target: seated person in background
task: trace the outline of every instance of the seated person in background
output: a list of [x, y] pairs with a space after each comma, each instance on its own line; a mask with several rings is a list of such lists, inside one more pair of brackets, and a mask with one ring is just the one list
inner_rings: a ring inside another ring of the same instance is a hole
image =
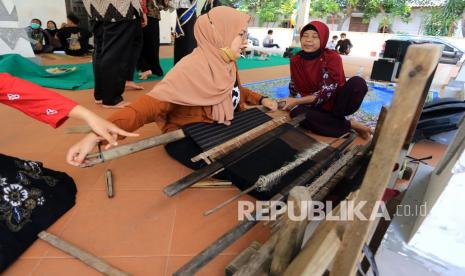
[[48, 33], [44, 32], [44, 31], [41, 27], [41, 21], [38, 19], [32, 19], [30, 25], [26, 29], [27, 34], [34, 52], [34, 53], [38, 54], [41, 53], [49, 53], [53, 52], [53, 48], [50, 44], [51, 39]]
[[[217, 123], [229, 125], [234, 116], [234, 112], [243, 110], [246, 104], [253, 105], [262, 104], [273, 111], [277, 109], [276, 101], [264, 97], [241, 86], [238, 76], [236, 61], [240, 56], [242, 50], [247, 47], [247, 27], [250, 17], [246, 14], [229, 7], [222, 6], [211, 9], [207, 14], [198, 17], [194, 29], [197, 46], [192, 53], [186, 56], [173, 67], [159, 83], [148, 94], [141, 96], [128, 106], [110, 116], [109, 121], [126, 130], [135, 130], [151, 122], [165, 122], [162, 131], [169, 132], [180, 128], [187, 124], [201, 122]], [[90, 133], [68, 151], [67, 162], [72, 165], [79, 166], [98, 141], [97, 135]]]
[[58, 31], [58, 29], [56, 23], [53, 21], [51, 20], [47, 22], [47, 28], [43, 31], [48, 34], [48, 36], [50, 39], [50, 43], [49, 43], [53, 48], [55, 50], [59, 50], [63, 47], [62, 46], [57, 36], [56, 35]]
[[275, 47], [280, 48], [278, 44], [273, 43], [273, 30], [268, 30], [268, 34], [264, 39], [262, 45], [263, 43], [263, 47], [267, 48], [271, 48]]
[[341, 38], [337, 43], [335, 49], [335, 50], [339, 52], [339, 54], [346, 55], [347, 55], [350, 53], [351, 49], [353, 46], [350, 40], [346, 38], [346, 34], [345, 33], [341, 33]]
[[[302, 28], [300, 35], [301, 51], [292, 57], [290, 65], [291, 77], [289, 88], [291, 97], [285, 99], [284, 109], [291, 110], [290, 115], [294, 117], [303, 113], [306, 113], [306, 120], [302, 122], [301, 126], [317, 134], [334, 137], [339, 137], [353, 128], [364, 140], [371, 136], [371, 129], [353, 120], [348, 120], [344, 117], [354, 113], [358, 110], [368, 90], [365, 80], [357, 76], [350, 78], [346, 83], [341, 56], [336, 52], [325, 48], [329, 35], [329, 29], [323, 22], [313, 21]], [[294, 98], [300, 93], [301, 98]]]
[[57, 36], [62, 44], [67, 55], [76, 56], [81, 56], [87, 54], [89, 51], [89, 39], [92, 35], [87, 30], [77, 27], [80, 21], [78, 17], [73, 14], [69, 14], [66, 19], [68, 19], [66, 24], [62, 24], [62, 28], [58, 31]]
[[336, 35], [335, 34], [332, 38], [332, 39], [328, 44], [326, 48], [330, 49], [331, 50], [335, 50], [337, 44], [338, 36]]

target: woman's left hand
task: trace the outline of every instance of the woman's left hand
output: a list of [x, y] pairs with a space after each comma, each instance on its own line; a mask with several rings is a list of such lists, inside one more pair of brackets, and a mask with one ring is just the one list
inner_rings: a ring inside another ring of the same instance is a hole
[[271, 111], [276, 111], [278, 108], [278, 104], [276, 100], [273, 100], [269, 98], [264, 98], [262, 101], [262, 105], [269, 109]]

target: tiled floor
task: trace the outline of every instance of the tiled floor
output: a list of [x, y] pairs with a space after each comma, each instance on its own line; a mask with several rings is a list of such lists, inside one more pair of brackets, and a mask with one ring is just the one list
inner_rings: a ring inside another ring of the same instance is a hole
[[[69, 126], [83, 124], [75, 120], [70, 120], [59, 129], [54, 130], [47, 126], [34, 121], [15, 110], [2, 107], [0, 113], [2, 120], [2, 131], [0, 137], [0, 152], [25, 159], [40, 160], [49, 168], [66, 172], [73, 177], [78, 188], [77, 204], [53, 225], [48, 231], [106, 260], [113, 265], [134, 275], [170, 275], [192, 257], [237, 223], [236, 205], [232, 204], [209, 217], [204, 217], [201, 212], [239, 192], [234, 188], [193, 188], [169, 198], [162, 193], [162, 188], [173, 181], [191, 172], [170, 158], [161, 147], [148, 150], [87, 169], [74, 168], [65, 163], [65, 154], [68, 148], [82, 136], [65, 134], [64, 129]], [[9, 276], [32, 275], [100, 275], [87, 266], [41, 241], [37, 241], [3, 274]], [[199, 272], [199, 275], [224, 275], [224, 266], [253, 240], [265, 241], [269, 235], [269, 230], [264, 225], [259, 225], [227, 249]], [[248, 82], [288, 76], [290, 70], [285, 66], [252, 70], [241, 72], [243, 82]], [[113, 111], [102, 109], [93, 104], [92, 90], [84, 91], [58, 91], [105, 117]], [[414, 150], [413, 155], [418, 157], [433, 154], [435, 163], [446, 147], [429, 144], [423, 144]], [[113, 171], [115, 190], [115, 197], [111, 199], [106, 197], [104, 173], [108, 167]], [[144, 83], [145, 91], [126, 91], [124, 97], [130, 101], [149, 90], [155, 83]], [[157, 126], [153, 124], [144, 127], [139, 132], [143, 137], [160, 133]], [[42, 59], [47, 63], [68, 63], [72, 61], [56, 57]], [[76, 62], [83, 62], [89, 59], [72, 59]]]

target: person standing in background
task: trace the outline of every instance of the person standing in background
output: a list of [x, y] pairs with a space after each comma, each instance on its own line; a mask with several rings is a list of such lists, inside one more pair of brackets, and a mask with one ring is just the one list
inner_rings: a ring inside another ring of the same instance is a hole
[[147, 79], [150, 75], [154, 74], [158, 76], [163, 76], [163, 71], [160, 65], [159, 53], [160, 45], [160, 26], [159, 22], [161, 18], [160, 15], [160, 10], [155, 0], [143, 0], [146, 1], [147, 11], [147, 25], [143, 29], [143, 46], [142, 50], [137, 67], [141, 72], [139, 78], [143, 80]]
[[142, 46], [142, 28], [141, 24], [145, 24], [144, 17], [145, 15], [142, 4], [139, 0], [82, 0], [87, 12], [94, 24], [93, 32], [94, 36], [94, 46], [93, 61], [95, 84], [94, 94], [95, 102], [107, 108], [122, 108], [129, 104], [123, 101], [123, 95], [128, 76], [134, 71]]

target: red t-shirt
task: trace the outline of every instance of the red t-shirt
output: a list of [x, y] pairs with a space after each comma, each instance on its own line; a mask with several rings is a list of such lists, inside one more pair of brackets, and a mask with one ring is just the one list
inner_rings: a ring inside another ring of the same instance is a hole
[[48, 124], [55, 128], [61, 125], [67, 118], [69, 113], [77, 104], [76, 102], [52, 91], [24, 80], [14, 77], [6, 73], [0, 73], [0, 102], [23, 112], [27, 115], [35, 119]]

